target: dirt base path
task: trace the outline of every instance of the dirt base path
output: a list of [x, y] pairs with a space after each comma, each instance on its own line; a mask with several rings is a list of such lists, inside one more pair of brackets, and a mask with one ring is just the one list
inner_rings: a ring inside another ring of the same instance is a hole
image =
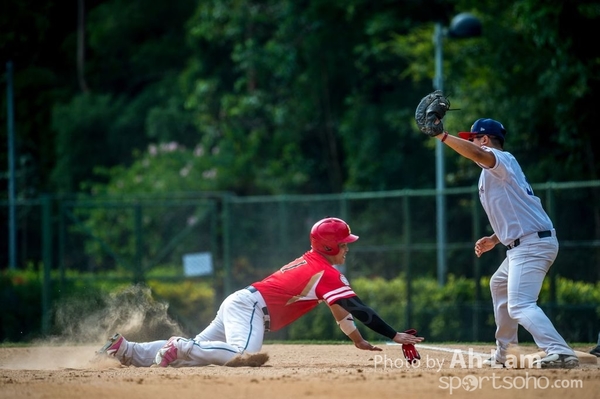
[[[600, 368], [597, 364], [583, 364], [580, 368], [570, 370], [512, 369], [479, 368], [479, 361], [490, 354], [492, 346], [446, 345], [425, 345], [420, 347], [421, 363], [415, 366], [407, 365], [398, 345], [382, 345], [383, 352], [367, 352], [356, 349], [351, 344], [337, 345], [296, 345], [275, 344], [263, 346], [270, 359], [264, 366], [258, 368], [213, 366], [183, 369], [122, 367], [112, 359], [94, 360], [95, 346], [0, 348], [0, 398], [90, 399], [109, 398], [146, 399], [249, 398], [272, 399], [320, 398], [367, 399], [394, 398], [430, 398], [447, 397], [472, 399], [484, 395], [486, 399], [503, 398], [551, 398], [570, 399], [600, 398]], [[536, 348], [528, 348], [525, 352], [534, 353]], [[574, 348], [586, 352], [590, 347]]]

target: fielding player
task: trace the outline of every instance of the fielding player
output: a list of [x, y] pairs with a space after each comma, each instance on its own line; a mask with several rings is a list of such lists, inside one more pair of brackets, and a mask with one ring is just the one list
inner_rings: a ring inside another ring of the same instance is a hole
[[487, 215], [493, 231], [492, 235], [480, 238], [475, 244], [475, 253], [478, 257], [500, 244], [507, 246], [506, 257], [490, 280], [490, 286], [496, 325], [496, 356], [487, 362], [491, 365], [505, 362], [509, 346], [518, 344], [518, 325], [522, 326], [532, 335], [535, 344], [548, 355], [534, 364], [546, 368], [570, 368], [579, 366], [578, 358], [536, 302], [544, 280], [558, 253], [559, 245], [551, 219], [543, 208], [540, 199], [536, 197], [519, 164], [513, 155], [503, 149], [506, 131], [500, 122], [484, 118], [476, 120], [469, 132], [458, 133], [458, 137], [441, 134], [436, 137], [461, 155], [473, 161], [482, 169], [478, 185], [480, 201]]

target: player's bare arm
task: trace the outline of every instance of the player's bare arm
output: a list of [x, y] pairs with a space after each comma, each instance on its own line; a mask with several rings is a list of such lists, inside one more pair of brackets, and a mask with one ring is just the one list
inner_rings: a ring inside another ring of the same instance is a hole
[[495, 233], [491, 236], [486, 236], [479, 239], [475, 244], [475, 253], [478, 258], [484, 253], [494, 248], [499, 242], [499, 240]]
[[490, 145], [489, 139], [486, 135], [480, 139], [480, 143], [476, 144], [467, 140], [455, 136], [443, 134], [436, 137], [440, 140], [443, 140], [444, 144], [445, 144], [461, 155], [475, 162], [488, 168], [492, 168], [496, 162], [496, 158], [493, 152], [483, 150], [479, 145]]

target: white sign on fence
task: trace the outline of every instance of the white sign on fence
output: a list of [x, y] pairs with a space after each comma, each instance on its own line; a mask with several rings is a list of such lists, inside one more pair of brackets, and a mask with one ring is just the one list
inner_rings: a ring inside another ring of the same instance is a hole
[[200, 276], [207, 276], [213, 274], [212, 256], [210, 252], [204, 252], [200, 253], [185, 254], [183, 257], [184, 272], [185, 276], [191, 277]]

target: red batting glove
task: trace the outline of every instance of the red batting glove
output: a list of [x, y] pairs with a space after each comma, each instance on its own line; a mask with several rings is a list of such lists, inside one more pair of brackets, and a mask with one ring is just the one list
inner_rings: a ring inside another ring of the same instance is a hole
[[[402, 344], [402, 347], [403, 353], [408, 362], [412, 364], [417, 362], [417, 361], [421, 359], [419, 352], [417, 350], [413, 344]], [[417, 331], [414, 329], [410, 329], [403, 332], [406, 334], [415, 335], [416, 337]]]

